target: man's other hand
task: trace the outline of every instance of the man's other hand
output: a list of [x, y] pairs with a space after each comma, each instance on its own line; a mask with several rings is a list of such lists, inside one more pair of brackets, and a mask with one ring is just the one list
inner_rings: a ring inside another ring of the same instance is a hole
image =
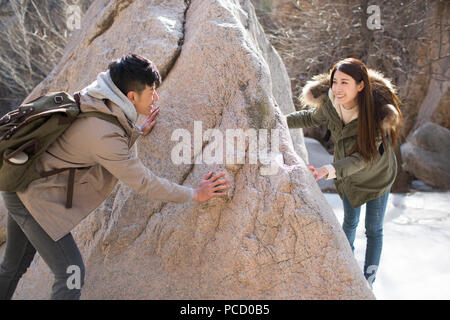
[[141, 131], [143, 136], [145, 136], [149, 134], [153, 128], [155, 126], [156, 122], [155, 118], [159, 111], [159, 107], [153, 107], [151, 111], [150, 115], [146, 116], [146, 117], [142, 125], [141, 126]]

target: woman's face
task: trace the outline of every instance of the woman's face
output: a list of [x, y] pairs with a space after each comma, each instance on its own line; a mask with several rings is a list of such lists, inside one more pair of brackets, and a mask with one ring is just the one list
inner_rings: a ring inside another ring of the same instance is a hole
[[357, 96], [360, 91], [364, 89], [364, 83], [362, 80], [358, 85], [356, 82], [351, 76], [342, 72], [338, 70], [335, 71], [332, 85], [332, 90], [336, 98], [338, 103], [341, 104], [348, 109], [354, 107], [357, 103]]

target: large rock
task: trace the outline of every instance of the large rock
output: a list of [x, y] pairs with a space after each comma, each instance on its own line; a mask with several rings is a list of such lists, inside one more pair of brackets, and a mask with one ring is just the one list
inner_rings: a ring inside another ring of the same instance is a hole
[[405, 97], [403, 105], [405, 116], [405, 128], [404, 133], [408, 135], [412, 133], [427, 122], [433, 122], [450, 130], [450, 80], [450, 56], [441, 54], [444, 52], [450, 52], [450, 33], [446, 32], [442, 32], [442, 23], [448, 15], [450, 4], [449, 2], [435, 1], [429, 2], [429, 9], [424, 17], [425, 21], [434, 21], [434, 23], [426, 23], [423, 33], [429, 35], [429, 41], [417, 41], [417, 49], [412, 54], [413, 63], [418, 66], [423, 65], [422, 72], [415, 74], [404, 74], [407, 80], [402, 91]]
[[450, 130], [431, 122], [427, 122], [414, 131], [406, 143], [401, 146], [401, 152], [405, 170], [409, 172], [427, 184], [437, 188], [446, 189], [450, 189]]
[[[183, 1], [103, 1], [94, 2], [84, 20], [85, 27], [68, 45], [63, 59], [51, 74], [34, 90], [29, 99], [43, 92], [64, 89], [74, 93], [94, 79], [97, 73], [104, 70], [110, 60], [129, 52], [136, 52], [153, 59], [166, 76], [159, 90], [161, 109], [156, 126], [150, 136], [138, 141], [136, 150], [143, 163], [159, 175], [186, 185], [195, 185], [208, 170], [224, 171], [233, 182], [228, 198], [199, 203], [178, 204], [153, 202], [138, 195], [120, 182], [108, 199], [72, 232], [83, 255], [87, 272], [82, 299], [370, 299], [374, 298], [353, 256], [347, 240], [332, 210], [306, 167], [304, 160], [296, 153], [282, 114], [293, 111], [286, 99], [291, 92], [287, 80], [277, 54], [268, 47], [249, 1], [194, 0], [188, 5]], [[266, 157], [259, 154], [258, 163], [233, 164], [229, 162], [207, 165], [199, 158], [216, 142], [217, 136], [239, 128], [247, 131], [265, 129], [272, 133], [279, 129], [279, 153], [273, 143], [269, 143], [270, 152]], [[42, 259], [38, 255], [18, 287], [14, 298], [48, 298], [53, 277]], [[197, 146], [193, 146], [192, 164], [176, 165], [170, 153], [179, 141], [170, 141], [175, 129], [184, 129], [194, 136], [209, 129], [216, 129], [214, 142], [208, 136]], [[271, 161], [276, 174], [264, 171], [263, 159]]]

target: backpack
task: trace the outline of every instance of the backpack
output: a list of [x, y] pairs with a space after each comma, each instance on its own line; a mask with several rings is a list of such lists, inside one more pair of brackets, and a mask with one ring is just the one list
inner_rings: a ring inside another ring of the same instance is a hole
[[69, 169], [67, 191], [66, 208], [72, 208], [72, 202], [75, 168], [67, 168], [38, 173], [35, 167], [37, 158], [45, 152], [48, 148], [76, 119], [93, 116], [113, 123], [123, 129], [116, 117], [99, 112], [80, 112], [80, 93], [75, 93], [73, 97], [66, 92], [50, 92], [18, 107], [0, 118], [0, 191], [15, 192], [24, 191], [31, 182], [37, 179], [54, 175]]

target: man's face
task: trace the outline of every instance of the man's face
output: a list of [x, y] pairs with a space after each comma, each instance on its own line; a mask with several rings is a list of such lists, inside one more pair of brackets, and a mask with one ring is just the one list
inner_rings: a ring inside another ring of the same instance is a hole
[[135, 107], [138, 114], [146, 115], [150, 115], [154, 104], [158, 101], [159, 98], [154, 85], [151, 87], [146, 84], [145, 89], [139, 94], [135, 91], [128, 92], [127, 96], [131, 101]]

